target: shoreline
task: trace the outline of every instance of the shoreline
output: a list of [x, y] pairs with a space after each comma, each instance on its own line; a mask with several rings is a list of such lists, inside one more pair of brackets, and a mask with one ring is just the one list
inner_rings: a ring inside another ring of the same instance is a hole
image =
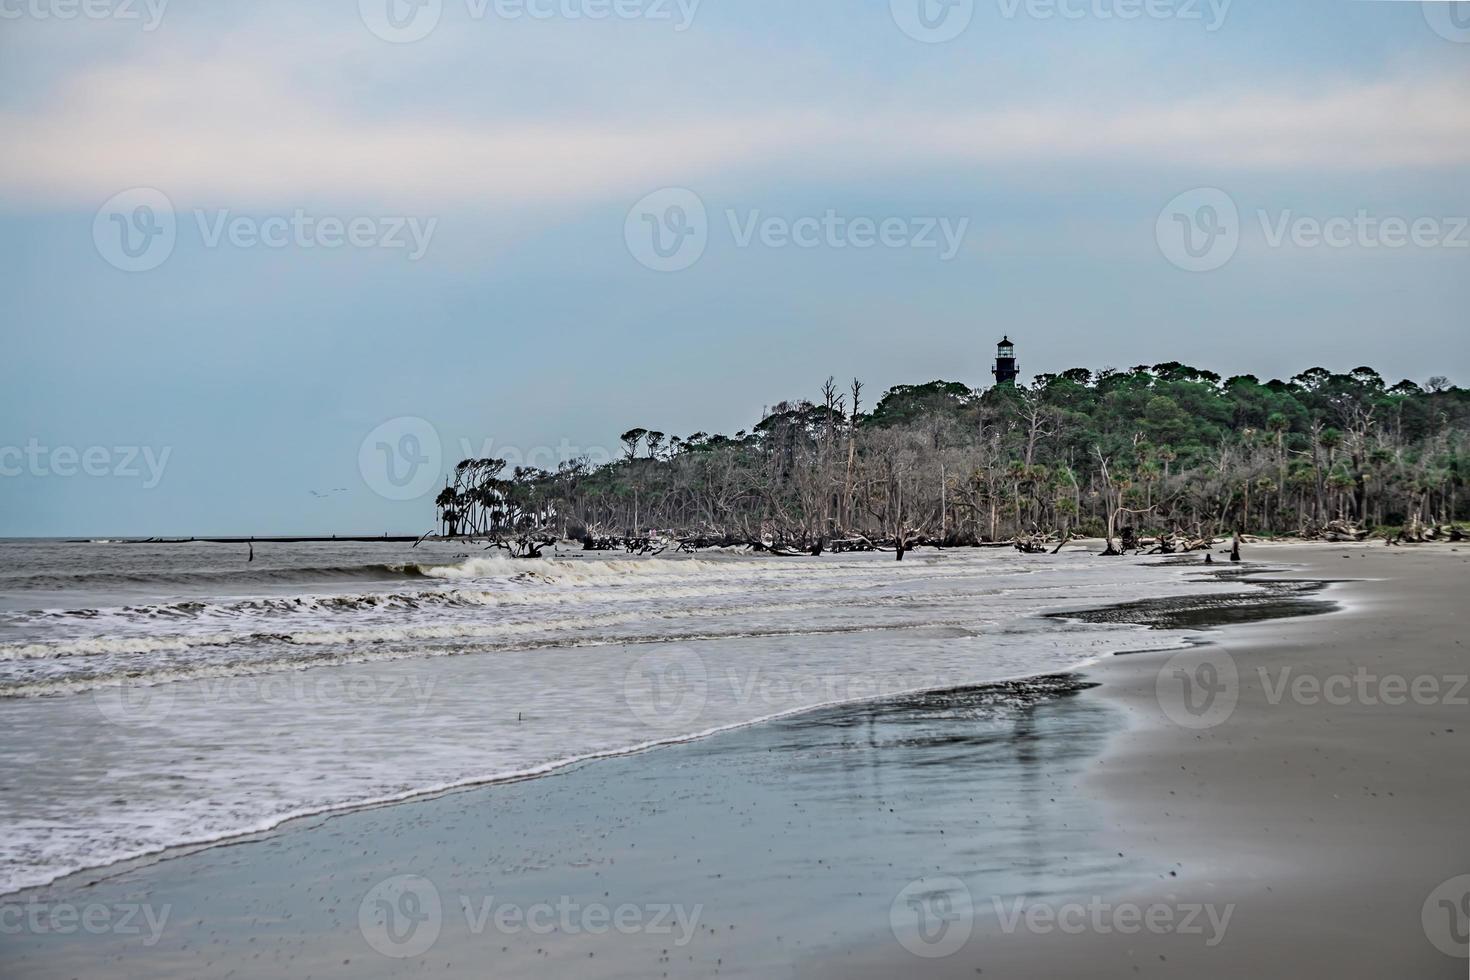
[[1020, 675], [962, 687], [922, 687], [859, 698], [818, 703], [688, 734], [554, 761], [530, 769], [480, 777], [453, 784], [414, 790], [397, 796], [338, 805], [283, 816], [264, 826], [212, 839], [174, 845], [66, 872], [48, 881], [0, 892], [0, 904], [29, 900], [53, 888], [84, 889], [123, 874], [215, 848], [237, 846], [302, 829], [291, 825], [325, 821], [353, 814], [444, 799], [450, 796], [550, 777], [602, 761], [631, 758], [667, 748], [693, 744], [722, 735], [832, 709], [877, 705], [913, 697], [963, 691], [1003, 690], [1018, 684], [1079, 676], [1096, 658], [1062, 672]]
[[[858, 698], [847, 698], [805, 705], [725, 725], [545, 762], [531, 767], [416, 789], [388, 796], [306, 809], [267, 819], [257, 826], [209, 839], [174, 844], [67, 871], [47, 880], [0, 891], [0, 903], [26, 901], [51, 889], [85, 888], [116, 876], [217, 847], [234, 846], [293, 831], [297, 825], [383, 808], [432, 801], [451, 795], [542, 778], [599, 761], [636, 756], [810, 713], [962, 690], [986, 690], [1058, 676], [1080, 676], [1086, 669], [1112, 657], [1130, 655], [1130, 651], [1118, 650], [1104, 656], [1087, 657], [1063, 669], [1046, 669], [1002, 676], [976, 685], [904, 688]], [[1225, 565], [1208, 566], [1177, 557], [1152, 563], [1177, 565], [1188, 572], [1200, 573], [1212, 580], [1236, 579], [1261, 591], [1220, 594], [1186, 592], [1079, 609], [1066, 602], [1034, 614], [1035, 618], [1146, 627], [1152, 629], [1199, 629], [1194, 626], [1165, 624], [1176, 608], [1205, 614], [1231, 606], [1268, 615], [1277, 604], [1270, 582], [1254, 582], [1256, 576], [1282, 571], [1269, 565], [1247, 568]], [[1181, 636], [1179, 645], [1162, 649], [1170, 653], [1187, 649], [1197, 638]], [[1319, 615], [1333, 611], [1327, 602], [1320, 608], [1300, 614]], [[56, 692], [40, 696], [77, 696], [92, 688], [77, 692]], [[306, 667], [303, 671], [332, 670], [335, 664]], [[416, 655], [406, 654], [389, 662], [413, 660]], [[571, 644], [578, 649], [607, 644]], [[1186, 573], [1179, 581], [1182, 588], [1190, 579]], [[276, 669], [267, 673], [293, 672]]]
[[[383, 826], [405, 826], [427, 821], [443, 824], [438, 814], [469, 809], [473, 800], [489, 801], [519, 794], [508, 790], [515, 785], [551, 787], [570, 783], [598, 787], [614, 779], [602, 767], [616, 767], [619, 772], [638, 774], [639, 779], [654, 779], [652, 772], [668, 765], [673, 758], [697, 760], [701, 770], [720, 757], [720, 746], [765, 738], [777, 731], [800, 731], [815, 725], [818, 717], [877, 715], [904, 698], [899, 695], [882, 695], [866, 710], [856, 703], [797, 709], [779, 718], [753, 721], [692, 741], [665, 742], [599, 760], [597, 766], [586, 765], [587, 760], [570, 763], [549, 774], [453, 788], [432, 796], [419, 795], [407, 801], [364, 805], [311, 816], [298, 817], [262, 833], [251, 834], [225, 841], [173, 849], [158, 855], [66, 876], [49, 885], [13, 894], [6, 898], [49, 891], [89, 894], [123, 888], [134, 894], [145, 881], [174, 881], [189, 874], [180, 862], [198, 858], [195, 864], [217, 865], [225, 853], [254, 845], [267, 850], [309, 840], [340, 836], [342, 825], [359, 823], [375, 812], [384, 818]], [[1159, 729], [1156, 704], [1150, 715], [1146, 695], [1140, 695], [1139, 678], [1152, 678], [1162, 661], [1203, 654], [1223, 644], [1242, 649], [1271, 644], [1263, 632], [1312, 630], [1314, 624], [1340, 624], [1372, 609], [1372, 589], [1382, 585], [1383, 578], [1354, 576], [1350, 580], [1324, 574], [1334, 570], [1335, 555], [1345, 550], [1356, 557], [1362, 550], [1349, 546], [1308, 546], [1310, 559], [1289, 570], [1273, 567], [1274, 561], [1292, 560], [1273, 546], [1265, 556], [1253, 556], [1249, 569], [1213, 568], [1216, 577], [1237, 572], [1247, 582], [1263, 574], [1286, 580], [1332, 581], [1327, 593], [1336, 604], [1334, 615], [1297, 620], [1271, 620], [1244, 626], [1234, 625], [1191, 636], [1183, 647], [1125, 655], [1121, 651], [1067, 675], [1078, 683], [1078, 689], [1061, 698], [1059, 708], [1042, 707], [1042, 714], [1086, 714], [1100, 705], [1117, 712], [1127, 723], [1111, 731], [1088, 766], [1114, 773], [1119, 767], [1118, 758], [1145, 746], [1147, 760], [1124, 768], [1131, 787], [1143, 786], [1142, 799], [1151, 800], [1176, 791], [1159, 789], [1179, 766], [1157, 762], [1158, 740], [1162, 738], [1188, 762], [1191, 750], [1196, 750], [1199, 740], [1190, 732], [1186, 741], [1178, 742], [1179, 730]], [[1109, 977], [1109, 954], [1122, 957], [1115, 975], [1137, 975], [1139, 968], [1150, 969], [1130, 945], [1125, 954], [1114, 948], [1122, 939], [1091, 936], [1067, 945], [1034, 936], [1021, 937], [985, 931], [994, 925], [981, 917], [975, 923], [980, 935], [956, 955], [936, 960], [917, 958], [894, 944], [892, 936], [872, 944], [815, 951], [800, 958], [801, 973], [888, 976], [899, 970], [944, 976], [973, 976], [978, 961], [987, 975], [1014, 976], [1065, 975], [1069, 970]], [[1090, 807], [1107, 816], [1093, 831], [1128, 842], [1120, 848], [1132, 863], [1138, 854], [1151, 854], [1147, 864], [1171, 890], [1157, 893], [1141, 886], [1142, 874], [1127, 874], [1102, 893], [1137, 894], [1142, 899], [1179, 893], [1173, 890], [1197, 884], [1193, 872], [1179, 867], [1182, 876], [1176, 881], [1158, 869], [1170, 867], [1168, 847], [1150, 840], [1152, 823], [1141, 818], [1139, 800], [1126, 798], [1139, 791], [1122, 791], [1112, 778], [1104, 779], [1095, 771], [1078, 769], [1076, 784], [1069, 789], [1061, 786], [1048, 806], [1078, 822]], [[1184, 976], [1236, 975], [1222, 968], [1225, 956], [1240, 946], [1230, 945], [1223, 954], [1207, 956], [1184, 970]], [[1092, 852], [1093, 874], [1101, 882], [1119, 870], [1098, 856], [1112, 853], [1112, 842], [1104, 849], [1091, 840], [1082, 852], [1071, 852], [1074, 860]], [[1163, 944], [1168, 961], [1152, 960], [1170, 976], [1192, 951]], [[1257, 975], [1289, 975], [1278, 967], [1282, 952], [1270, 943], [1273, 954], [1251, 966]], [[367, 967], [384, 975], [396, 975], [392, 961], [353, 959], [354, 967]], [[1191, 846], [1198, 852], [1198, 825], [1191, 825], [1174, 847]], [[1435, 973], [1443, 964], [1428, 959], [1416, 965], [1428, 970], [1416, 976], [1458, 976], [1453, 972]], [[1257, 929], [1255, 919], [1237, 918], [1231, 928], [1238, 931]], [[966, 960], [966, 954], [978, 943], [984, 951], [983, 961]], [[1357, 962], [1343, 961], [1347, 972], [1320, 975], [1349, 976], [1377, 974], [1352, 972]], [[1064, 866], [1068, 855], [1052, 853], [1051, 865]], [[1425, 551], [1415, 561], [1432, 563], [1440, 559]], [[1353, 602], [1353, 592], [1368, 592], [1369, 600]], [[1372, 559], [1376, 566], [1403, 552], [1389, 552], [1389, 557]], [[1005, 685], [996, 683], [982, 689], [993, 694]], [[1322, 627], [1321, 632], [1343, 632], [1342, 626]], [[640, 844], [650, 846], [647, 837], [638, 838]], [[598, 967], [618, 966], [603, 960]], [[609, 955], [599, 946], [597, 956]], [[1197, 603], [1210, 597], [1195, 596]], [[1061, 790], [1072, 795], [1063, 800]], [[1167, 597], [1153, 602], [1170, 603]], [[726, 961], [727, 971], [736, 967]], [[911, 700], [926, 701], [925, 695]]]
[[[1107, 659], [1083, 673], [1098, 685], [1084, 695], [1123, 711], [1127, 719], [1074, 791], [1103, 809], [1110, 827], [1100, 845], [1147, 857], [1169, 871], [1105, 897], [1112, 906], [1149, 910], [1209, 907], [1235, 913], [1222, 942], [1209, 946], [1196, 935], [1101, 929], [1017, 928], [996, 905], [996, 916], [976, 915], [975, 936], [962, 954], [924, 963], [877, 948], [824, 965], [816, 976], [879, 977], [920, 967], [927, 978], [986, 976], [1436, 978], [1459, 980], [1466, 975], [1464, 927], [1439, 918], [1434, 896], [1464, 904], [1470, 883], [1470, 840], [1463, 817], [1470, 809], [1470, 700], [1470, 655], [1456, 628], [1470, 550], [1451, 547], [1405, 551], [1341, 543], [1321, 546], [1281, 545], [1279, 559], [1298, 565], [1283, 577], [1326, 581], [1339, 610], [1329, 616], [1248, 623], [1210, 632], [1179, 653], [1145, 652]], [[1194, 672], [1205, 665], [1237, 667], [1236, 700], [1229, 713], [1194, 728], [1180, 724], [1161, 703], [1162, 681], [1172, 669]], [[1335, 678], [1439, 680], [1437, 704], [1372, 695], [1328, 696]]]

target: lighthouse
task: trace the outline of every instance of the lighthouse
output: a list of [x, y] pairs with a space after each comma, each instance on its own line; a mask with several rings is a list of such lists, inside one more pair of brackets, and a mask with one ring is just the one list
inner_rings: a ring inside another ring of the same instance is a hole
[[998, 345], [995, 365], [992, 372], [997, 386], [1014, 387], [1018, 372], [1014, 346], [1006, 335]]

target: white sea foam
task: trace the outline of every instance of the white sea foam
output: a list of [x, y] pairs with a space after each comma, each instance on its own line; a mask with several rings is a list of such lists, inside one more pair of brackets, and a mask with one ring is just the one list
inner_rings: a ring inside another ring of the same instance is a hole
[[[11, 609], [0, 628], [0, 716], [8, 737], [0, 747], [10, 786], [0, 800], [0, 891], [41, 883], [75, 869], [265, 828], [296, 816], [553, 768], [577, 760], [690, 737], [821, 704], [1058, 671], [1115, 651], [1175, 644], [1170, 633], [1037, 618], [1045, 610], [1115, 602], [1171, 592], [1221, 590], [1167, 566], [987, 552], [920, 553], [899, 564], [883, 554], [788, 560], [760, 558], [512, 560], [499, 556], [425, 562], [376, 591], [345, 579], [343, 588], [292, 589], [288, 574], [274, 593], [171, 596], [165, 588], [129, 591], [126, 599], [46, 609]], [[171, 582], [198, 574], [165, 567]], [[389, 567], [394, 563], [365, 561], [340, 567]]]

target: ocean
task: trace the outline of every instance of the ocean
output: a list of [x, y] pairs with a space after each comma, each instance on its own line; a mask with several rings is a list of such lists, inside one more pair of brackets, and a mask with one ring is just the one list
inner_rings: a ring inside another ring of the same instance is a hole
[[551, 771], [569, 763], [677, 742], [820, 706], [980, 685], [1070, 670], [1118, 651], [1177, 647], [1183, 633], [1119, 623], [1087, 623], [1041, 615], [1166, 595], [1228, 592], [1230, 587], [1169, 561], [1103, 560], [1074, 549], [1052, 557], [989, 549], [912, 552], [899, 564], [890, 553], [791, 558], [725, 553], [638, 558], [565, 549], [528, 561], [460, 542], [255, 544], [253, 562], [242, 544], [0, 541], [0, 725], [5, 787], [0, 792], [0, 892], [12, 892], [129, 858], [264, 830], [289, 819]]

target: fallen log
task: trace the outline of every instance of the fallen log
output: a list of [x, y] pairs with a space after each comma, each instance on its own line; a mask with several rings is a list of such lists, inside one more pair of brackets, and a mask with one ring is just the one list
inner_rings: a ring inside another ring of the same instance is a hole
[[1050, 544], [1046, 537], [1039, 535], [1019, 536], [1014, 543], [1015, 549], [1024, 554], [1046, 554], [1049, 550]]
[[1342, 543], [1366, 540], [1371, 535], [1370, 531], [1348, 521], [1336, 519], [1321, 525], [1309, 525], [1301, 529], [1297, 536], [1305, 540], [1323, 540], [1333, 543]]

